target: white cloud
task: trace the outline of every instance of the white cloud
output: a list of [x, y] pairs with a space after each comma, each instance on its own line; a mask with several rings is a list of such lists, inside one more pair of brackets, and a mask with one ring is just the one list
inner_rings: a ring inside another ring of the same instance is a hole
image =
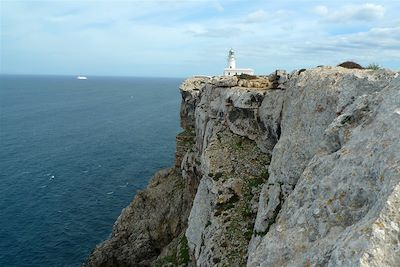
[[203, 25], [197, 24], [190, 24], [185, 28], [187, 28], [186, 31], [187, 32], [194, 35], [201, 35], [206, 33], [207, 31]]
[[362, 21], [367, 22], [377, 20], [383, 18], [385, 13], [385, 8], [381, 5], [367, 3], [360, 5], [350, 5], [346, 6], [340, 10], [329, 13], [327, 7], [325, 11], [325, 9], [321, 6], [317, 9], [320, 11], [320, 15], [324, 16], [325, 21], [329, 22], [340, 23], [345, 23], [353, 21]]
[[216, 10], [221, 12], [224, 11], [224, 7], [222, 5], [219, 1], [215, 1], [214, 0], [213, 5]]
[[210, 27], [205, 27], [201, 25], [190, 25], [186, 31], [184, 31], [190, 34], [191, 34], [195, 37], [199, 37], [218, 38], [228, 38], [232, 36], [236, 36], [240, 34], [242, 31], [241, 29], [237, 27], [228, 26], [218, 27], [220, 26], [214, 27], [216, 26]]
[[334, 36], [324, 39], [317, 40], [302, 44], [294, 48], [300, 54], [313, 55], [318, 58], [324, 57], [338, 60], [343, 59], [347, 59], [350, 57], [361, 60], [370, 60], [370, 62], [380, 61], [388, 59], [398, 61], [400, 58], [400, 27], [389, 27], [385, 28], [373, 28], [366, 32]]
[[261, 22], [267, 19], [268, 15], [264, 10], [260, 9], [247, 15], [247, 17], [245, 21], [245, 23], [256, 23]]
[[315, 6], [313, 10], [314, 12], [315, 13], [322, 16], [327, 15], [329, 11], [327, 7], [323, 5], [317, 5], [319, 6]]

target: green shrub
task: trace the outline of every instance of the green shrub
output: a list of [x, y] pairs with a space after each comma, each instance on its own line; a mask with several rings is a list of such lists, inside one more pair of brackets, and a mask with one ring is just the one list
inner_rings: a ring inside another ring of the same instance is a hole
[[381, 67], [376, 63], [373, 63], [369, 64], [366, 68], [366, 69], [377, 70], [381, 69]]
[[234, 75], [236, 76], [240, 79], [250, 80], [255, 79], [257, 79], [257, 76], [253, 75], [245, 74], [242, 74], [238, 75]]
[[345, 62], [344, 62], [338, 65], [338, 66], [349, 69], [363, 69], [363, 67], [357, 63], [351, 61], [347, 61]]

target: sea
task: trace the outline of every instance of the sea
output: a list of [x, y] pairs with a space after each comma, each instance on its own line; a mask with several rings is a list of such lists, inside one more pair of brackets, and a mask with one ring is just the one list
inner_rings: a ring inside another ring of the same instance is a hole
[[110, 235], [113, 224], [123, 209], [131, 202], [137, 191], [145, 188], [150, 178], [156, 171], [173, 165], [176, 134], [180, 131], [179, 120], [180, 95], [177, 87], [184, 79], [174, 78], [100, 77], [92, 76], [80, 81], [73, 76], [44, 76], [0, 75], [0, 266], [80, 266], [95, 246]]

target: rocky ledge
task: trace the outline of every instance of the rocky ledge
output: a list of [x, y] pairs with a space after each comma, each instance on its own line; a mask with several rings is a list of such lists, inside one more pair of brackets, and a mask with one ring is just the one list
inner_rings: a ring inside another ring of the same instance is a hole
[[338, 67], [320, 67], [312, 69], [291, 72], [278, 71], [271, 75], [255, 77], [246, 76], [187, 79], [182, 85], [181, 125], [184, 131], [177, 136], [177, 150], [174, 168], [157, 172], [146, 189], [136, 195], [132, 203], [124, 209], [115, 224], [111, 236], [95, 248], [84, 265], [91, 266], [400, 266], [400, 74], [389, 70], [361, 70]]

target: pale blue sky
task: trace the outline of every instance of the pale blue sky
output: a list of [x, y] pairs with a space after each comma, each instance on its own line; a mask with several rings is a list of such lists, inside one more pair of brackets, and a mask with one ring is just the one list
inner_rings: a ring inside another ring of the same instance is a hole
[[291, 70], [319, 65], [335, 65], [346, 60], [353, 60], [365, 65], [373, 62], [389, 68], [400, 69], [400, 0], [366, 1], [337, 0], [333, 1], [271, 1], [267, 0], [193, 1], [75, 1], [18, 1], [0, 0], [1, 24], [1, 73], [26, 74], [62, 74], [184, 77], [196, 74], [219, 75], [225, 66], [227, 53], [231, 47], [237, 51], [237, 67], [253, 67], [257, 74], [267, 74], [277, 69]]

